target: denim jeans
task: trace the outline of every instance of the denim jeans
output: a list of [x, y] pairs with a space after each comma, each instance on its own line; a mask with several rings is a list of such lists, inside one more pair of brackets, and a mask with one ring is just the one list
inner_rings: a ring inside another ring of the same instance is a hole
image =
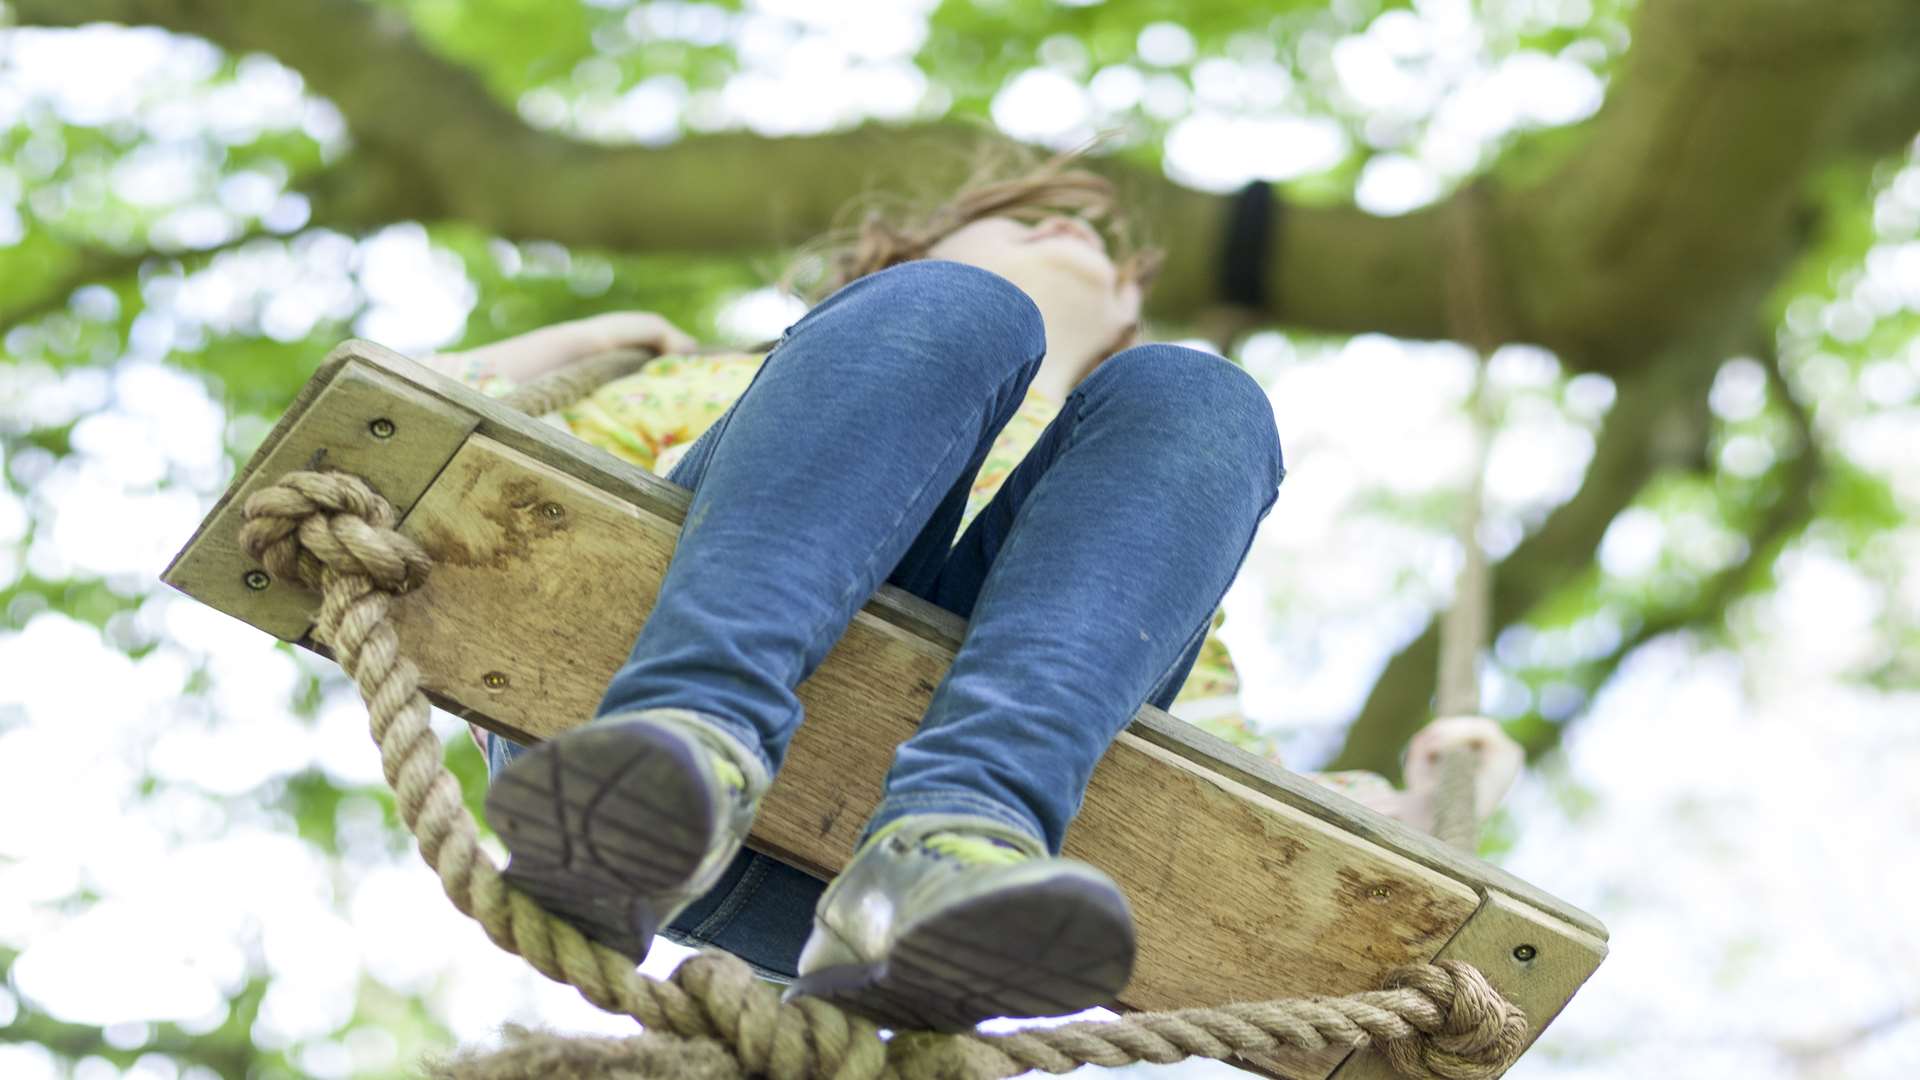
[[[694, 496], [655, 608], [603, 699], [600, 715], [655, 705], [708, 713], [776, 770], [803, 715], [794, 688], [814, 670], [883, 580], [970, 619], [962, 645], [915, 734], [898, 748], [868, 834], [904, 813], [953, 812], [986, 816], [1039, 837], [1057, 853], [1098, 760], [1144, 701], [1165, 707], [1178, 692], [1285, 473], [1270, 406], [1257, 382], [1226, 360], [1164, 343], [1138, 346], [1113, 355], [1085, 378], [994, 497], [955, 542], [975, 475], [998, 433], [1019, 407], [1046, 349], [1039, 309], [1001, 276], [957, 262], [914, 261], [854, 281], [811, 310], [781, 338], [740, 398], [692, 447], [668, 478]], [[719, 884], [672, 923], [671, 938], [728, 949], [770, 975], [791, 976], [823, 882], [751, 851], [741, 853]], [[496, 774], [520, 749], [496, 735], [490, 765]]]

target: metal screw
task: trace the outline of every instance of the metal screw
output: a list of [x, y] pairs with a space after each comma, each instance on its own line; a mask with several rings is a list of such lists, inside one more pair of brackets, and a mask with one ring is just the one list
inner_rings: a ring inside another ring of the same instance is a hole
[[375, 418], [369, 425], [369, 431], [375, 437], [383, 440], [392, 437], [396, 431], [396, 426], [389, 418]]
[[261, 591], [267, 589], [271, 583], [271, 578], [264, 570], [254, 569], [246, 572], [243, 577], [243, 582], [248, 589], [254, 591]]
[[1385, 900], [1389, 898], [1390, 894], [1390, 890], [1385, 886], [1374, 886], [1369, 893], [1370, 897], [1375, 900]]
[[1531, 961], [1536, 957], [1537, 951], [1534, 946], [1527, 944], [1522, 944], [1515, 947], [1512, 954], [1516, 960], [1523, 963]]
[[548, 502], [540, 506], [540, 513], [545, 517], [551, 520], [556, 520], [564, 516], [566, 510], [560, 504], [553, 502]]
[[497, 671], [490, 671], [483, 676], [482, 682], [489, 690], [500, 690], [506, 688], [509, 684], [509, 678], [505, 673]]

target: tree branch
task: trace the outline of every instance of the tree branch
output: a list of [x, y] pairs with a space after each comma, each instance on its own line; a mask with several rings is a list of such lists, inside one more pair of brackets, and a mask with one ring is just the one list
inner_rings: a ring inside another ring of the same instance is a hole
[[81, 249], [69, 252], [64, 264], [50, 270], [52, 276], [26, 294], [7, 295], [0, 299], [0, 334], [21, 323], [47, 315], [65, 306], [75, 290], [86, 284], [116, 280], [135, 271], [149, 253], [127, 254], [96, 249]]
[[[1633, 48], [1584, 144], [1544, 181], [1488, 193], [1483, 221], [1509, 299], [1501, 321], [1507, 339], [1538, 342], [1591, 369], [1624, 372], [1645, 364], [1666, 343], [1750, 313], [1805, 242], [1794, 216], [1808, 174], [1841, 155], [1886, 151], [1895, 132], [1920, 130], [1920, 94], [1898, 95], [1920, 82], [1920, 6], [1899, 0], [1645, 0], [1637, 20]], [[963, 176], [977, 132], [949, 122], [777, 140], [736, 133], [691, 137], [658, 149], [593, 145], [533, 129], [489, 95], [473, 73], [427, 50], [395, 12], [356, 0], [14, 0], [22, 22], [71, 26], [96, 21], [148, 23], [203, 36], [232, 51], [264, 50], [292, 66], [347, 116], [364, 178], [334, 216], [369, 224], [399, 218], [459, 217], [506, 236], [630, 250], [763, 251], [822, 231], [850, 196], [916, 179], [948, 184]], [[1378, 331], [1423, 339], [1448, 337], [1444, 297], [1445, 204], [1402, 217], [1380, 220], [1350, 207], [1289, 207], [1276, 231], [1267, 316], [1277, 321], [1334, 332]], [[1152, 302], [1155, 315], [1182, 318], [1212, 303], [1225, 199], [1180, 188], [1160, 175], [1109, 163], [1150, 235], [1175, 240]]]
[[[1733, 601], [1753, 588], [1756, 578], [1774, 563], [1782, 548], [1805, 529], [1815, 515], [1817, 494], [1825, 472], [1825, 462], [1815, 436], [1810, 413], [1791, 389], [1770, 341], [1760, 351], [1772, 391], [1786, 413], [1794, 435], [1794, 445], [1787, 447], [1778, 473], [1779, 493], [1747, 530], [1741, 558], [1704, 579], [1689, 599], [1646, 613], [1616, 649], [1573, 674], [1588, 695], [1609, 680], [1619, 664], [1644, 645], [1663, 636], [1719, 618]], [[1534, 737], [1522, 739], [1531, 758], [1557, 746], [1564, 724], [1548, 724], [1537, 728]]]
[[[1675, 358], [1620, 384], [1616, 403], [1604, 423], [1581, 488], [1495, 568], [1489, 628], [1492, 638], [1524, 616], [1555, 589], [1591, 564], [1606, 528], [1664, 466], [1697, 457], [1707, 432], [1699, 411], [1717, 365], [1708, 359], [1718, 352]], [[1401, 748], [1430, 715], [1437, 675], [1440, 618], [1436, 619], [1389, 660], [1351, 727], [1342, 750], [1324, 767], [1328, 770], [1367, 769], [1397, 778]]]
[[[1691, 377], [1653, 377], [1637, 389], [1624, 388], [1605, 426], [1581, 489], [1496, 568], [1493, 636], [1526, 616], [1536, 605], [1591, 564], [1605, 530], [1662, 468], [1678, 464], [1695, 465], [1708, 437], [1703, 398], [1718, 364], [1697, 361], [1666, 368]], [[1758, 350], [1773, 393], [1788, 419], [1794, 436], [1777, 471], [1780, 492], [1746, 529], [1746, 550], [1740, 559], [1705, 578], [1689, 598], [1643, 614], [1616, 649], [1568, 674], [1589, 691], [1603, 683], [1627, 656], [1657, 637], [1719, 617], [1811, 520], [1825, 467], [1808, 411], [1790, 387], [1769, 340]], [[1365, 768], [1396, 776], [1400, 749], [1429, 715], [1436, 680], [1439, 617], [1388, 662], [1329, 769]], [[1552, 725], [1526, 743], [1530, 757], [1545, 752], [1557, 742], [1562, 726]]]
[[206, 262], [223, 252], [232, 250], [267, 234], [255, 231], [244, 233], [230, 240], [209, 247], [178, 250], [150, 249], [132, 252], [124, 252], [78, 244], [69, 245], [48, 279], [36, 285], [26, 294], [5, 297], [0, 303], [0, 335], [19, 324], [48, 315], [67, 305], [76, 290], [87, 284], [112, 282], [137, 272], [141, 265], [152, 259], [175, 259], [190, 264]]

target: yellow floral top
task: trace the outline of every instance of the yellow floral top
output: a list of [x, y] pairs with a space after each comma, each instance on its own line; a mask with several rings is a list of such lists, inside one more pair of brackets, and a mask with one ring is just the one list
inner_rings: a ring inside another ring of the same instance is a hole
[[[560, 412], [559, 417], [574, 435], [619, 457], [665, 477], [692, 444], [745, 391], [765, 354], [738, 353], [691, 356], [662, 356], [631, 375], [607, 383], [583, 401]], [[1271, 745], [1249, 727], [1238, 708], [1238, 679], [1226, 649], [1217, 635], [1225, 613], [1216, 611], [1210, 633], [1172, 708], [1204, 729], [1255, 752], [1271, 753]], [[959, 532], [983, 509], [1058, 412], [1061, 403], [1038, 391], [1030, 391], [987, 455], [975, 479]], [[485, 392], [497, 394], [512, 388], [503, 379], [467, 369], [461, 377]]]

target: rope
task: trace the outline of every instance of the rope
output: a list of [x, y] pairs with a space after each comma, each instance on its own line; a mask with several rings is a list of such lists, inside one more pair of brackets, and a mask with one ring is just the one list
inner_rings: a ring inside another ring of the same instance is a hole
[[[1446, 281], [1446, 317], [1453, 335], [1474, 349], [1474, 375], [1468, 403], [1474, 442], [1470, 479], [1459, 517], [1456, 533], [1464, 556], [1453, 602], [1442, 616], [1435, 706], [1437, 717], [1476, 716], [1481, 710], [1478, 661], [1489, 637], [1492, 601], [1492, 577], [1478, 532], [1485, 513], [1485, 487], [1494, 421], [1490, 408], [1486, 361], [1501, 339], [1495, 327], [1495, 288], [1486, 248], [1486, 189], [1476, 185], [1461, 189], [1446, 216], [1453, 265]], [[1433, 834], [1442, 841], [1471, 852], [1477, 849], [1480, 824], [1475, 799], [1476, 756], [1468, 748], [1456, 747], [1443, 752], [1438, 767], [1438, 785], [1433, 797]]]
[[587, 357], [534, 380], [502, 396], [502, 404], [531, 416], [542, 416], [574, 404], [604, 384], [638, 371], [657, 354], [647, 349], [616, 349]]
[[[1437, 717], [1475, 716], [1481, 711], [1478, 661], [1489, 635], [1492, 583], [1486, 553], [1477, 532], [1484, 515], [1485, 479], [1490, 452], [1492, 421], [1485, 403], [1487, 392], [1484, 363], [1477, 363], [1469, 407], [1475, 444], [1469, 486], [1463, 501], [1457, 533], [1463, 556], [1453, 603], [1442, 616], [1436, 708]], [[1479, 763], [1476, 753], [1465, 747], [1453, 747], [1443, 752], [1438, 767], [1438, 783], [1433, 796], [1433, 835], [1447, 844], [1472, 852], [1477, 849], [1480, 825], [1474, 787]]]
[[573, 986], [599, 1008], [633, 1017], [653, 1034], [716, 1041], [739, 1062], [743, 1073], [783, 1080], [976, 1080], [1039, 1070], [1060, 1074], [1083, 1064], [1171, 1063], [1196, 1055], [1219, 1059], [1292, 1050], [1375, 1046], [1404, 1077], [1471, 1080], [1501, 1075], [1526, 1043], [1526, 1018], [1470, 966], [1452, 961], [1403, 967], [1389, 973], [1381, 989], [1337, 998], [1290, 999], [1125, 1016], [1115, 1023], [1085, 1022], [1000, 1036], [904, 1034], [883, 1042], [873, 1024], [813, 998], [784, 1002], [739, 959], [712, 951], [688, 959], [665, 981], [644, 976], [624, 955], [593, 941], [507, 884], [479, 844], [477, 826], [444, 764], [415, 665], [402, 657], [390, 614], [393, 597], [424, 582], [431, 562], [419, 545], [395, 530], [395, 510], [360, 478], [340, 472], [294, 472], [246, 500], [240, 545], [280, 580], [322, 592], [315, 631], [360, 690], [369, 710], [371, 731], [403, 819], [456, 907], [480, 923], [497, 946], [523, 957], [544, 976]]
[[[501, 403], [529, 416], [541, 416], [564, 409], [578, 402], [607, 383], [636, 372], [661, 354], [647, 348], [618, 348], [583, 357], [500, 396]], [[697, 348], [677, 355], [696, 356], [739, 354], [742, 349], [722, 346]], [[777, 343], [769, 341], [753, 346], [747, 352], [769, 352]]]
[[1491, 575], [1478, 533], [1484, 514], [1486, 474], [1489, 462], [1493, 421], [1485, 361], [1498, 345], [1492, 308], [1494, 290], [1485, 243], [1485, 190], [1472, 185], [1459, 192], [1447, 217], [1453, 266], [1446, 283], [1446, 315], [1452, 333], [1474, 351], [1474, 376], [1468, 404], [1474, 443], [1469, 485], [1463, 499], [1457, 527], [1463, 558], [1454, 601], [1442, 618], [1436, 710], [1440, 716], [1473, 715], [1480, 712], [1478, 658], [1488, 639], [1491, 602]]
[[1432, 835], [1443, 842], [1472, 853], [1477, 850], [1480, 826], [1475, 798], [1475, 782], [1479, 763], [1476, 755], [1468, 749], [1454, 748], [1442, 753], [1438, 768], [1438, 781], [1434, 791]]

